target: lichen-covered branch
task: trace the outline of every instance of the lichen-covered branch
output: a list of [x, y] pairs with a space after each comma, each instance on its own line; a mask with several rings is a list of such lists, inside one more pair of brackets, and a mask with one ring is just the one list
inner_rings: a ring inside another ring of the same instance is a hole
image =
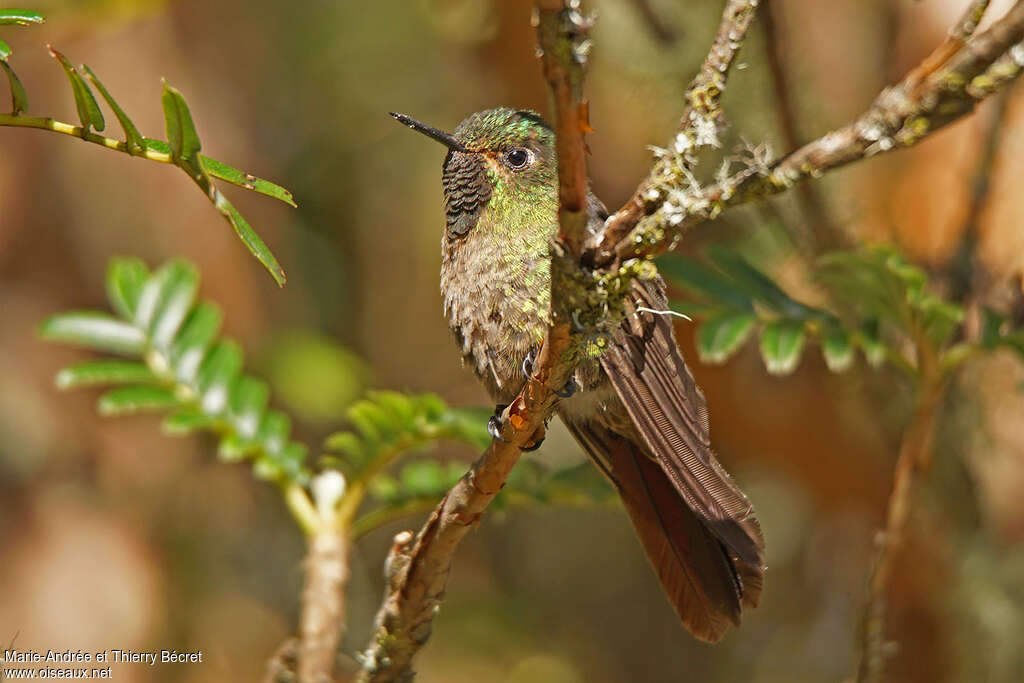
[[972, 1], [959, 20], [950, 31], [950, 35], [953, 39], [961, 41], [965, 40], [974, 34], [989, 6], [991, 0], [972, 0]]
[[664, 155], [656, 159], [653, 169], [622, 208], [608, 219], [600, 244], [595, 252], [587, 255], [587, 261], [596, 265], [607, 265], [613, 256], [611, 247], [624, 239], [653, 205], [664, 201], [662, 189], [666, 189], [666, 175], [684, 181], [692, 178], [690, 172], [696, 163], [696, 153], [703, 148], [720, 146], [718, 135], [719, 127], [725, 124], [720, 102], [731, 67], [754, 17], [759, 0], [728, 0], [715, 39], [699, 71], [690, 84], [685, 95], [686, 106], [681, 118], [678, 132]]
[[579, 257], [586, 234], [588, 185], [586, 167], [586, 149], [583, 136], [589, 129], [587, 106], [581, 95], [585, 68], [591, 43], [586, 35], [593, 21], [581, 12], [579, 0], [539, 0], [536, 4], [536, 21], [543, 73], [549, 85], [553, 102], [559, 177], [559, 239], [575, 257]]
[[884, 90], [867, 111], [850, 124], [830, 132], [773, 162], [762, 148], [753, 149], [743, 169], [710, 186], [702, 187], [695, 182], [677, 148], [666, 150], [654, 167], [658, 172], [641, 183], [640, 204], [635, 198], [607, 222], [615, 231], [608, 231], [588, 255], [589, 262], [598, 265], [661, 253], [671, 248], [690, 227], [716, 217], [723, 209], [789, 189], [797, 183], [843, 165], [895, 149], [911, 145], [966, 114], [980, 101], [1018, 76], [1024, 64], [1024, 1], [1019, 1], [986, 31], [966, 38], [968, 21], [959, 20], [947, 40], [898, 84]]

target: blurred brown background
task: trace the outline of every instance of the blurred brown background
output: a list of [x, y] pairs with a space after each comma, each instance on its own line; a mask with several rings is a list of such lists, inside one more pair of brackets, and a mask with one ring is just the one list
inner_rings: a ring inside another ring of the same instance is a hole
[[[116, 681], [252, 681], [295, 621], [303, 541], [276, 493], [243, 468], [218, 464], [209, 440], [162, 438], [155, 419], [100, 420], [93, 411], [94, 393], [58, 394], [51, 378], [78, 354], [37, 342], [34, 329], [46, 315], [70, 308], [105, 308], [102, 274], [111, 255], [138, 254], [152, 265], [179, 255], [197, 262], [204, 276], [203, 294], [225, 307], [227, 331], [247, 348], [249, 368], [270, 378], [278, 405], [298, 418], [298, 433], [312, 445], [343, 422], [345, 404], [365, 386], [437, 392], [455, 404], [485, 402], [483, 391], [460, 365], [441, 314], [438, 289], [442, 149], [398, 126], [386, 112], [401, 111], [448, 130], [470, 112], [502, 104], [547, 109], [526, 0], [306, 0], [137, 0], [20, 2], [47, 15], [44, 27], [3, 30], [35, 114], [75, 120], [65, 76], [44, 50], [47, 43], [93, 68], [147, 136], [163, 137], [159, 79], [164, 76], [187, 96], [207, 154], [288, 186], [299, 204], [297, 211], [243, 191], [227, 191], [286, 267], [290, 282], [280, 290], [181, 172], [36, 131], [0, 129], [0, 644], [30, 649], [203, 649], [204, 665], [114, 667]], [[678, 625], [619, 509], [531, 509], [490, 516], [459, 551], [444, 608], [418, 664], [422, 683], [506, 682], [839, 681], [855, 670], [857, 629], [875, 527], [880, 524], [909, 395], [894, 376], [859, 365], [844, 376], [829, 375], [817, 353], [808, 353], [794, 377], [772, 379], [751, 347], [724, 368], [693, 367], [709, 398], [716, 449], [756, 504], [767, 537], [769, 571], [763, 605], [717, 647], [698, 644]], [[927, 476], [895, 587], [892, 632], [900, 640], [892, 681], [1015, 681], [1024, 678], [1024, 432], [1024, 373], [1015, 358], [999, 356], [967, 370], [946, 409], [934, 470]], [[683, 90], [711, 40], [722, 2], [591, 0], [599, 15], [589, 80], [594, 188], [609, 206], [621, 205], [650, 164], [649, 144], [664, 144], [674, 129]], [[800, 136], [807, 140], [849, 120], [939, 42], [967, 0], [772, 0], [795, 95]], [[831, 220], [859, 239], [895, 241], [925, 266], [941, 266], [954, 251], [965, 222], [975, 168], [994, 109], [992, 104], [916, 148], [834, 173], [820, 183]], [[1024, 265], [1024, 89], [1009, 101], [990, 199], [981, 217], [981, 253], [989, 269], [1007, 280]], [[716, 239], [742, 245], [783, 278], [802, 269], [788, 237], [815, 231], [789, 196], [766, 208], [740, 209], [692, 234], [684, 251]], [[758, 21], [724, 99], [736, 134], [784, 149]], [[361, 541], [353, 559], [347, 651], [364, 646], [381, 592], [383, 555], [396, 526]], [[562, 465], [583, 457], [562, 431], [532, 457]], [[694, 359], [691, 327], [681, 325], [684, 352]]]

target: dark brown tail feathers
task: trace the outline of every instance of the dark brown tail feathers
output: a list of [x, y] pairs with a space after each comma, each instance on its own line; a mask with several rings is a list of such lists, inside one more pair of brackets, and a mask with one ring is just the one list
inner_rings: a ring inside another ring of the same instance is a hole
[[670, 601], [684, 624], [698, 639], [716, 643], [732, 625], [739, 625], [742, 607], [755, 607], [759, 598], [763, 577], [760, 567], [751, 566], [732, 554], [690, 508], [660, 466], [651, 458], [646, 449], [594, 422], [567, 423], [569, 429], [617, 489], [652, 565]]

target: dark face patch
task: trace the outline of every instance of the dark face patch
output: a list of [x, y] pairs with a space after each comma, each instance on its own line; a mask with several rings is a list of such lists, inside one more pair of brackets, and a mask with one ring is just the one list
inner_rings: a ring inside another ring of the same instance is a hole
[[446, 202], [447, 233], [450, 238], [455, 239], [463, 237], [476, 226], [480, 215], [490, 199], [492, 187], [488, 178], [485, 157], [480, 154], [468, 154], [449, 151], [444, 164], [442, 180]]

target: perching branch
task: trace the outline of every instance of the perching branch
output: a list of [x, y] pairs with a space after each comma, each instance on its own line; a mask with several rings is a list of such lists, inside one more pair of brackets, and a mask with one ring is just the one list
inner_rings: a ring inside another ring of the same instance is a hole
[[[972, 111], [977, 103], [1018, 76], [1024, 64], [1024, 2], [1018, 1], [1001, 19], [983, 33], [967, 37], [970, 22], [959, 20], [949, 38], [898, 84], [884, 90], [867, 111], [850, 124], [830, 132], [772, 163], [761, 150], [755, 150], [747, 166], [723, 181], [706, 187], [698, 186], [689, 172], [685, 151], [680, 149], [679, 140], [658, 160], [653, 171], [627, 205], [608, 220], [603, 237], [588, 256], [590, 262], [601, 266], [634, 258], [657, 255], [671, 248], [690, 227], [717, 217], [726, 208], [787, 190], [797, 183], [843, 165], [900, 147], [909, 146]], [[974, 2], [968, 13], [972, 17], [984, 3]]]
[[[357, 680], [364, 683], [412, 680], [411, 659], [430, 636], [433, 617], [440, 608], [455, 549], [500, 490], [524, 448], [537, 441], [558, 402], [557, 391], [567, 384], [576, 365], [569, 351], [573, 345], [572, 324], [561, 311], [559, 277], [552, 278], [553, 321], [526, 385], [502, 416], [501, 439], [493, 439], [490, 446], [442, 500], [414, 539], [409, 531], [397, 535], [385, 567], [387, 585], [384, 601], [377, 615], [373, 640], [361, 657], [363, 667]], [[586, 130], [586, 107], [580, 93], [589, 42], [585, 35], [591, 21], [580, 13], [579, 0], [537, 0], [536, 18], [544, 72], [554, 100], [559, 174], [559, 249], [570, 256], [552, 260], [574, 264], [584, 241], [587, 218], [587, 179], [582, 135]]]
[[559, 175], [559, 239], [577, 259], [586, 236], [588, 183], [586, 169], [584, 134], [589, 131], [587, 104], [581, 95], [584, 70], [591, 43], [586, 35], [593, 21], [580, 12], [579, 1], [538, 0], [536, 7], [537, 30], [543, 74], [550, 87], [555, 114], [556, 147]]
[[536, 361], [533, 375], [517, 398], [504, 412], [500, 440], [496, 439], [460, 480], [444, 497], [415, 538], [408, 531], [398, 534], [385, 567], [387, 585], [384, 601], [377, 615], [373, 639], [361, 657], [363, 668], [357, 680], [365, 683], [411, 680], [410, 659], [429, 638], [433, 619], [440, 607], [456, 547], [478, 520], [487, 506], [500, 491], [509, 473], [518, 460], [521, 450], [535, 441], [538, 430], [542, 430], [558, 399], [553, 389], [563, 386], [572, 370], [556, 361], [569, 345], [569, 337], [549, 337]]

